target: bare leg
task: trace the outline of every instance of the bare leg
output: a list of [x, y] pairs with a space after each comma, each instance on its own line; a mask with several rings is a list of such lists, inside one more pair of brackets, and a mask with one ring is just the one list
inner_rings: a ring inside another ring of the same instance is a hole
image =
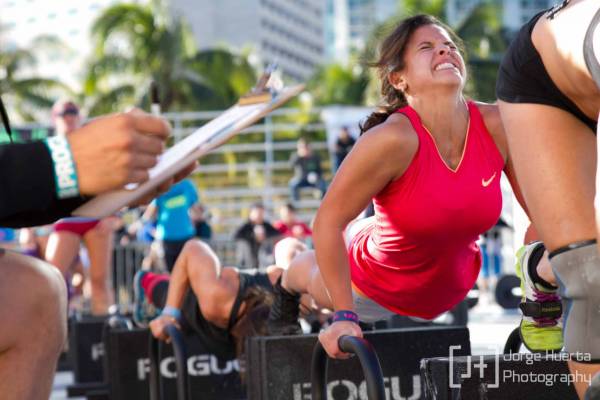
[[40, 257], [43, 257], [46, 253], [47, 246], [49, 238], [49, 234], [45, 236], [36, 236], [35, 238], [39, 251]]
[[[318, 267], [314, 250], [309, 250], [301, 253], [296, 256], [289, 265], [288, 269], [282, 274], [282, 287], [293, 294], [310, 295], [318, 308], [334, 309], [332, 303]], [[353, 236], [368, 224], [372, 223], [374, 217], [356, 220], [349, 224], [346, 230], [346, 244], [349, 244]], [[289, 239], [293, 241], [298, 239]]]
[[291, 293], [296, 294], [308, 294], [312, 297], [319, 308], [327, 308], [332, 309], [332, 303], [318, 268], [314, 251], [310, 250], [297, 255], [291, 263], [286, 271], [282, 274], [282, 287]]
[[34, 258], [7, 252], [0, 256], [0, 311], [3, 321], [0, 331], [0, 392], [5, 400], [36, 400], [49, 398], [57, 361], [66, 339], [66, 288], [61, 274], [52, 266]]
[[90, 261], [91, 304], [91, 310], [93, 315], [103, 315], [108, 313], [108, 309], [114, 302], [110, 278], [114, 234], [111, 228], [103, 225], [104, 221], [101, 221], [98, 225], [84, 234], [83, 239], [87, 249]]
[[276, 244], [274, 249], [275, 261], [275, 265], [286, 270], [290, 264], [295, 257], [303, 251], [307, 250], [307, 246], [302, 242], [298, 239], [289, 237], [281, 240]]
[[548, 251], [545, 251], [543, 256], [536, 267], [538, 275], [544, 280], [554, 286], [558, 285], [557, 281], [548, 258]]
[[45, 257], [46, 261], [55, 266], [60, 270], [63, 275], [66, 275], [69, 268], [73, 263], [79, 252], [79, 248], [81, 241], [79, 235], [65, 231], [58, 232], [54, 232], [49, 236]]
[[147, 255], [144, 258], [142, 262], [142, 270], [167, 271], [166, 266], [164, 261], [162, 245], [159, 241], [155, 240], [150, 244]]
[[594, 179], [596, 168], [596, 139], [594, 133], [569, 113], [549, 106], [530, 104], [510, 104], [499, 102], [515, 172], [536, 229], [549, 252], [574, 242], [596, 238], [593, 203], [595, 190]]
[[[600, 238], [600, 163], [598, 163], [596, 167], [596, 179], [595, 184], [596, 194], [594, 203], [595, 209], [595, 215], [597, 238]], [[600, 155], [600, 140], [596, 140], [597, 150], [597, 156]], [[600, 134], [600, 125], [598, 129], [597, 135]], [[599, 39], [596, 43], [600, 43]]]
[[[547, 250], [551, 251], [575, 242], [597, 238], [594, 204], [596, 160], [596, 137], [587, 127], [569, 113], [552, 107], [534, 104], [510, 104], [499, 101], [500, 109], [517, 178], [536, 229]], [[600, 366], [570, 363], [571, 371], [580, 373], [600, 370]], [[588, 383], [577, 382], [575, 386], [581, 398]]]

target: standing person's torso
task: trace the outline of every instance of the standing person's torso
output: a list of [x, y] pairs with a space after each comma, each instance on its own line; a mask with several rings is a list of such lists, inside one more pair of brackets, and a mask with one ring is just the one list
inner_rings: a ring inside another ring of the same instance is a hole
[[295, 161], [295, 175], [298, 177], [305, 178], [310, 173], [316, 173], [320, 175], [321, 170], [320, 165], [320, 158], [316, 153], [312, 153], [305, 157], [297, 157]]
[[156, 237], [161, 240], [167, 240], [171, 241], [184, 240], [193, 237], [195, 233], [195, 228], [192, 220], [189, 214], [189, 209], [198, 199], [195, 189], [190, 181], [184, 180], [175, 185], [166, 193], [157, 198], [156, 205], [158, 212], [157, 216]]
[[341, 157], [345, 157], [350, 151], [355, 143], [354, 139], [350, 137], [346, 140], [342, 140], [341, 138], [338, 138], [337, 143], [336, 141], [338, 151], [336, 153]]
[[349, 249], [353, 283], [361, 291], [374, 300], [400, 314], [431, 318], [447, 310], [462, 299], [472, 287], [479, 271], [481, 255], [475, 242], [480, 234], [492, 227], [499, 218], [502, 206], [500, 183], [504, 160], [483, 122], [482, 116], [474, 102], [468, 102], [470, 120], [461, 161], [454, 170], [447, 165], [441, 156], [433, 138], [411, 107], [398, 110], [409, 118], [419, 140], [419, 146], [409, 166], [401, 177], [393, 181], [374, 197], [375, 222], [356, 234]]

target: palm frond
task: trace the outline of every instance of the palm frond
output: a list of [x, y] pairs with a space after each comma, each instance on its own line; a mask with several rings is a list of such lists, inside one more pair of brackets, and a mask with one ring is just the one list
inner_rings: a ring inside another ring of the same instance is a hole
[[88, 109], [88, 114], [90, 117], [122, 111], [132, 105], [136, 104], [136, 88], [132, 85], [122, 85], [111, 90], [105, 93], [99, 94], [92, 102]]
[[111, 36], [117, 33], [126, 37], [130, 44], [134, 44], [143, 45], [143, 38], [151, 37], [156, 30], [154, 17], [149, 7], [137, 4], [117, 4], [105, 10], [94, 22], [91, 29], [92, 38], [95, 42], [96, 46], [96, 54], [100, 56], [104, 54], [108, 42]]

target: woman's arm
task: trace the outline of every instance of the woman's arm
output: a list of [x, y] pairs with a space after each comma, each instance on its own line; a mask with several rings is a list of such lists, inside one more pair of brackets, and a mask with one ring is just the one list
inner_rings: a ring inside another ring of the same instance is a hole
[[392, 115], [387, 122], [365, 133], [347, 157], [347, 160], [335, 176], [317, 212], [313, 232], [317, 262], [335, 309], [353, 310], [350, 286], [350, 275], [343, 233], [348, 223], [356, 218], [374, 196], [393, 180], [402, 175], [412, 159], [418, 147], [418, 139], [408, 119], [401, 115]]

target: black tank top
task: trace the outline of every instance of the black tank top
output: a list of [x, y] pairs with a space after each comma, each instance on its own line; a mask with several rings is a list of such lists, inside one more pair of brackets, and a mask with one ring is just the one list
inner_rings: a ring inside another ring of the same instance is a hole
[[200, 337], [202, 341], [206, 346], [207, 353], [213, 354], [221, 358], [230, 359], [235, 358], [235, 344], [230, 332], [237, 321], [237, 317], [244, 297], [248, 288], [255, 287], [261, 287], [272, 293], [273, 287], [266, 273], [260, 272], [256, 270], [244, 270], [239, 272], [239, 288], [231, 310], [227, 328], [222, 328], [205, 319], [201, 312], [197, 298], [194, 294], [191, 289], [188, 290], [182, 306], [182, 311], [184, 315], [184, 329], [192, 331]]

